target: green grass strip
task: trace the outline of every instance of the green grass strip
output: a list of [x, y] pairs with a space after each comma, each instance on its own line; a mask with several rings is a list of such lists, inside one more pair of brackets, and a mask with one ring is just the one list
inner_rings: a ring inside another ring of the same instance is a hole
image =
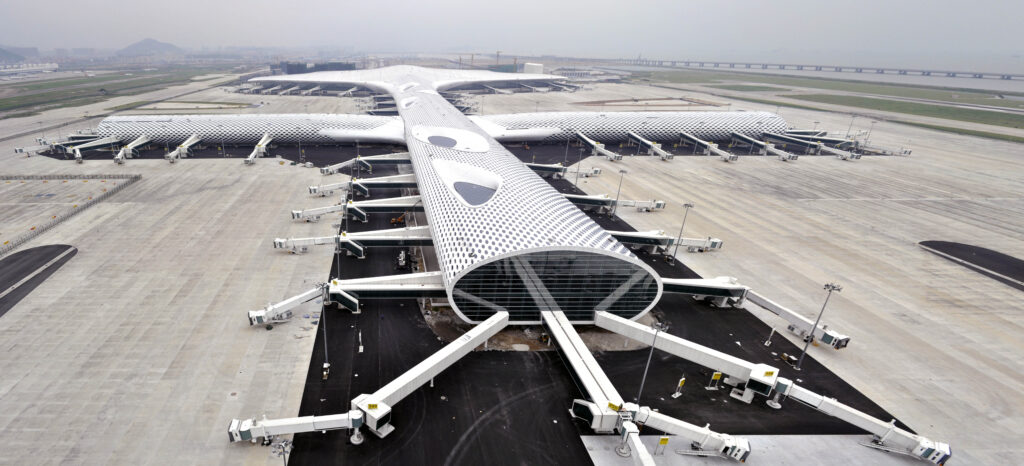
[[1024, 128], [1024, 115], [1013, 113], [962, 108], [951, 106], [927, 104], [854, 96], [822, 94], [811, 94], [807, 95], [786, 95], [787, 98], [876, 110], [961, 121], [1016, 128]]

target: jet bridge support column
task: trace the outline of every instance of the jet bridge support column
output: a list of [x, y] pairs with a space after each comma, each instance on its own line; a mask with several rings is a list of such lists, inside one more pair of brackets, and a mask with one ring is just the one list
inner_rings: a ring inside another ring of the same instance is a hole
[[253, 150], [250, 154], [245, 160], [245, 164], [250, 165], [254, 163], [256, 158], [266, 156], [267, 149], [272, 140], [272, 138], [269, 133], [264, 133], [264, 134], [256, 145]]
[[365, 427], [382, 439], [396, 429], [390, 424], [392, 407], [436, 376], [507, 326], [509, 318], [508, 312], [499, 311], [409, 370], [372, 394], [362, 394], [351, 400], [351, 409], [360, 411], [365, 415]]

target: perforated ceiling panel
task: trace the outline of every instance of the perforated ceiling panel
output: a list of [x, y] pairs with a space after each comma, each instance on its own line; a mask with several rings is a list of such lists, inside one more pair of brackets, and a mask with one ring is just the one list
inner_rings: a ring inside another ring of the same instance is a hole
[[716, 141], [729, 140], [731, 131], [757, 138], [764, 132], [784, 132], [787, 128], [786, 121], [777, 115], [767, 112], [546, 112], [534, 113], [489, 115], [477, 117], [509, 129], [557, 128], [562, 131], [547, 138], [548, 141], [563, 141], [574, 136], [578, 131], [593, 139], [602, 142], [616, 142], [627, 140], [627, 132], [634, 132], [647, 139], [658, 141], [670, 141], [678, 139], [680, 132], [686, 132], [702, 139]]
[[398, 121], [398, 117], [340, 114], [250, 114], [238, 115], [111, 116], [101, 121], [97, 128], [98, 134], [104, 137], [117, 136], [123, 141], [129, 141], [141, 135], [147, 135], [158, 143], [178, 144], [195, 133], [204, 141], [220, 141], [231, 144], [254, 144], [266, 133], [270, 134], [274, 141], [288, 143], [302, 142], [327, 143], [345, 139], [332, 137], [329, 130], [373, 130]]

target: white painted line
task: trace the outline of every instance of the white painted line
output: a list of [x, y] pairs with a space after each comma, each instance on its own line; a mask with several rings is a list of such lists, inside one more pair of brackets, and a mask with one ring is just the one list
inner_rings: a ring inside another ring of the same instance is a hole
[[917, 244], [922, 248], [928, 251], [968, 267], [982, 272], [986, 274], [990, 274], [999, 278], [1024, 287], [1024, 282], [1011, 278], [988, 269], [963, 260], [923, 245]]
[[31, 279], [76, 249], [74, 247], [70, 247], [64, 251], [64, 252], [40, 267], [30, 274], [1, 293], [0, 294], [0, 299], [13, 291], [23, 284]]

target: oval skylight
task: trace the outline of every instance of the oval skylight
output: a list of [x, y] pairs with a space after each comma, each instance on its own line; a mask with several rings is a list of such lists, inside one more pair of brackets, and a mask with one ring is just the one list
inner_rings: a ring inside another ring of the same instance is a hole
[[451, 148], [455, 147], [457, 143], [455, 139], [444, 136], [435, 135], [428, 137], [428, 142], [434, 145], [442, 147]]
[[481, 153], [486, 152], [491, 148], [487, 138], [475, 132], [462, 129], [441, 127], [425, 126], [420, 125], [413, 127], [412, 132], [413, 137], [422, 142], [443, 148], [451, 149], [459, 151]]
[[453, 183], [453, 187], [457, 194], [461, 196], [464, 201], [471, 205], [476, 206], [482, 205], [491, 199], [497, 190], [493, 188], [469, 182], [458, 181]]
[[502, 184], [502, 178], [489, 170], [455, 161], [436, 158], [431, 160], [434, 169], [438, 177], [449, 190], [454, 194], [457, 199], [466, 205], [472, 207], [482, 206], [491, 200], [500, 188]]

